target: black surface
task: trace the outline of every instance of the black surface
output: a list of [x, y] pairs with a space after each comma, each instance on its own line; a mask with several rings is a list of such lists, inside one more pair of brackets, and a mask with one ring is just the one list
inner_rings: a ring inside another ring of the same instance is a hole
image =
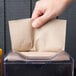
[[74, 69], [74, 76], [76, 76], [76, 69]]
[[72, 70], [73, 72], [72, 68], [73, 66], [72, 65], [72, 61], [67, 61], [57, 62], [59, 61], [52, 62], [48, 61], [50, 62], [46, 64], [38, 64], [40, 63], [37, 64], [33, 63], [35, 64], [31, 64], [24, 62], [5, 62], [4, 66], [5, 64], [5, 70], [4, 74], [6, 74], [3, 76], [72, 76]]
[[0, 48], [4, 48], [4, 1], [2, 0], [0, 0]]

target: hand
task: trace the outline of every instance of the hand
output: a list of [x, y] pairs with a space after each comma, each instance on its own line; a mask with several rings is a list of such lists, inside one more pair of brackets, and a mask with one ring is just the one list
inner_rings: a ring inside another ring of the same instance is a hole
[[50, 20], [57, 17], [58, 16], [63, 12], [66, 7], [71, 1], [72, 0], [39, 0], [41, 1], [37, 1], [32, 15], [32, 26], [35, 28], [41, 27], [41, 26]]

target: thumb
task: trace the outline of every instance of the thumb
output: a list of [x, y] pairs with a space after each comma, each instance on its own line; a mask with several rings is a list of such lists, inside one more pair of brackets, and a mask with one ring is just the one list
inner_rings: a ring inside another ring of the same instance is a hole
[[32, 23], [32, 27], [37, 28], [41, 27], [43, 25], [50, 20], [51, 17], [50, 17], [48, 12], [47, 12], [41, 16], [37, 17]]

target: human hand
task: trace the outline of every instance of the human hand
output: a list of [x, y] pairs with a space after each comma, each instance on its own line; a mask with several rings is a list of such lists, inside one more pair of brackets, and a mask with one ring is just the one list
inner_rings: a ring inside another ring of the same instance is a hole
[[35, 28], [41, 27], [41, 26], [50, 20], [57, 17], [58, 16], [63, 12], [66, 7], [71, 1], [72, 0], [39, 0], [41, 1], [37, 1], [32, 15], [32, 26]]

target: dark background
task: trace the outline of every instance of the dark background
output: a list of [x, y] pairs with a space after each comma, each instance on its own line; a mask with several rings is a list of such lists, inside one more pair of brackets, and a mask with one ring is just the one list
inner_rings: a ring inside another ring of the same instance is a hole
[[[27, 18], [31, 16], [31, 12], [33, 9], [34, 5], [36, 1], [37, 0], [7, 0], [3, 1], [5, 0], [0, 0], [0, 48], [2, 48], [5, 50], [3, 51], [9, 52], [11, 48], [10, 41], [9, 31], [8, 28], [9, 30], [8, 25], [8, 21], [11, 20], [16, 19], [20, 19]], [[59, 18], [66, 19], [67, 19], [67, 31], [66, 42], [66, 46], [65, 51], [69, 52], [69, 53], [75, 60], [76, 62], [76, 1], [74, 1], [63, 13], [60, 17], [59, 15]]]

